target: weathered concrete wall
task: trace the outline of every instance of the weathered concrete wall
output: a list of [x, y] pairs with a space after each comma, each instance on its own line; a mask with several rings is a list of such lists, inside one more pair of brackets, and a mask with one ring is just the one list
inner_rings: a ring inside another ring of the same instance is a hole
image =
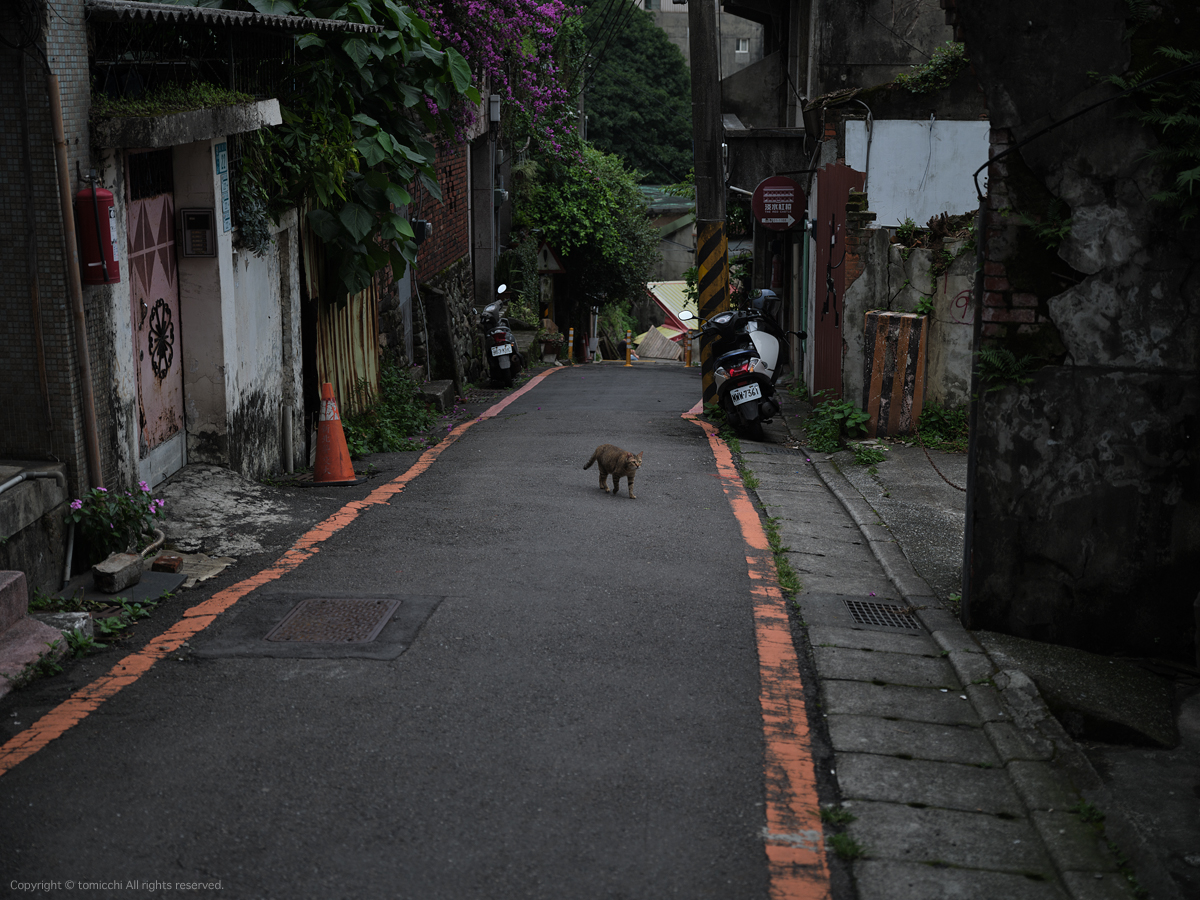
[[901, 4], [888, 0], [860, 0], [854, 3], [826, 0], [818, 4], [811, 38], [807, 96], [811, 98], [847, 88], [867, 87], [888, 82], [911, 66], [925, 62], [930, 50], [953, 38], [953, 29], [945, 24], [945, 16], [939, 0], [910, 0]]
[[235, 328], [237, 332], [236, 368], [227, 374], [228, 397], [229, 467], [251, 478], [282, 469], [282, 432], [288, 395], [297, 396], [298, 362], [301, 356], [297, 316], [291, 313], [299, 307], [298, 272], [294, 270], [296, 233], [294, 210], [272, 228], [272, 244], [260, 258], [244, 250], [233, 255]]
[[[1097, 650], [1192, 660], [1195, 639], [1192, 606], [1200, 589], [1200, 378], [1200, 256], [1195, 231], [1185, 232], [1172, 212], [1149, 198], [1164, 185], [1164, 175], [1143, 160], [1156, 137], [1123, 115], [1134, 109], [1125, 99], [1103, 106], [1016, 150], [991, 168], [983, 329], [987, 345], [1037, 357], [1031, 382], [982, 393], [975, 434], [975, 488], [967, 514], [972, 532], [964, 608], [968, 625]], [[1147, 61], [1131, 59], [1126, 4], [1115, 0], [1053, 4], [1013, 0], [1007, 4], [957, 3], [958, 20], [993, 113], [995, 153], [1115, 91], [1088, 73], [1119, 74]], [[1200, 13], [1193, 4], [1165, 3], [1139, 36], [1152, 46], [1198, 33]], [[1056, 246], [1043, 229], [1070, 219], [1070, 234]]]
[[953, 407], [967, 403], [970, 398], [972, 315], [969, 298], [974, 279], [975, 255], [960, 243], [950, 243], [944, 252], [954, 258], [948, 266], [939, 259], [939, 275], [934, 275], [935, 256], [944, 253], [921, 248], [910, 249], [891, 243], [888, 230], [867, 226], [849, 234], [846, 265], [848, 281], [844, 300], [845, 320], [842, 376], [844, 396], [860, 404], [864, 386], [864, 321], [867, 311], [916, 312], [923, 301], [930, 297], [932, 305], [926, 338], [925, 404]]
[[116, 230], [121, 253], [120, 267], [121, 281], [113, 285], [84, 287], [85, 295], [94, 311], [97, 325], [95, 340], [100, 351], [92, 373], [98, 388], [95, 393], [106, 484], [132, 490], [138, 480], [139, 434], [140, 430], [130, 284], [131, 274], [128, 259], [128, 211], [124, 157], [120, 151], [108, 149], [99, 152], [97, 167], [101, 186], [113, 192], [116, 217]]
[[721, 82], [721, 113], [734, 113], [746, 128], [768, 128], [782, 125], [782, 103], [785, 96], [781, 88], [781, 54], [777, 52], [767, 56], [731, 75], [726, 75]]
[[971, 300], [975, 277], [976, 262], [974, 250], [951, 244], [945, 249], [956, 257], [934, 284], [933, 311], [927, 350], [926, 402], [945, 407], [956, 407], [969, 403], [971, 394], [972, 348], [974, 313]]

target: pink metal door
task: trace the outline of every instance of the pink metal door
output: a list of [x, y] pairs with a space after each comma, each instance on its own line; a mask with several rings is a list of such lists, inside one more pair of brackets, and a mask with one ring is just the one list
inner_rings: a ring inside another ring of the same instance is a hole
[[128, 220], [130, 284], [140, 423], [140, 454], [143, 459], [153, 450], [180, 432], [183, 427], [182, 382], [182, 356], [180, 350], [179, 305], [175, 243], [173, 195], [166, 193], [130, 202]]
[[865, 175], [839, 163], [827, 165], [817, 173], [817, 204], [815, 238], [816, 287], [813, 300], [814, 361], [813, 393], [830, 390], [834, 399], [842, 396], [842, 367], [844, 334], [847, 324], [844, 319], [844, 306], [846, 242], [846, 206], [850, 190], [862, 190]]

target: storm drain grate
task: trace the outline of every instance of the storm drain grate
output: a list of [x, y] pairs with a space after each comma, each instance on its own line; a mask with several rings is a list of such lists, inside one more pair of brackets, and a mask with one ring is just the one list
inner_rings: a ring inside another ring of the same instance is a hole
[[279, 642], [361, 643], [373, 642], [400, 605], [400, 600], [374, 599], [334, 599], [314, 598], [302, 601], [274, 628], [266, 635], [265, 640]]
[[922, 626], [915, 616], [903, 608], [891, 604], [854, 600], [844, 600], [855, 622], [862, 625], [880, 626], [913, 630], [921, 630]]

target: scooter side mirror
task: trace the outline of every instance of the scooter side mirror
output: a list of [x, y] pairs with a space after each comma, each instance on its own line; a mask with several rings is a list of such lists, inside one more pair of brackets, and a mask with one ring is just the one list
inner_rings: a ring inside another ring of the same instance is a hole
[[678, 314], [677, 318], [682, 321], [689, 321], [695, 318], [694, 314], [690, 311], [685, 309]]
[[503, 294], [507, 288], [506, 284], [500, 284], [497, 289], [497, 294]]

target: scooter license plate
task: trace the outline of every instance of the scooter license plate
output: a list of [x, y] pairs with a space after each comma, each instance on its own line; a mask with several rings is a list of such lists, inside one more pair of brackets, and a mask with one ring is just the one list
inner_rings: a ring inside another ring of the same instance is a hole
[[754, 383], [746, 386], [731, 389], [730, 396], [735, 405], [740, 405], [753, 400], [761, 399], [762, 395], [759, 384]]
[[508, 344], [503, 344], [501, 345], [493, 346], [491, 349], [492, 356], [496, 357], [510, 355], [513, 351], [512, 345]]

